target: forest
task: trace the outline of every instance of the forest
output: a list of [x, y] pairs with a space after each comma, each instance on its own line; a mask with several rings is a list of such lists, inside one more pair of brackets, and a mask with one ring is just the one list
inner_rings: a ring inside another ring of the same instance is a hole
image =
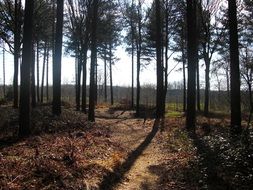
[[[0, 190], [39, 189], [51, 189], [120, 190], [215, 189], [253, 189], [253, 131], [252, 127], [253, 99], [252, 95], [253, 69], [253, 1], [248, 0], [57, 0], [0, 0], [0, 164]], [[132, 68], [127, 75], [131, 76], [130, 87], [114, 85], [120, 79], [113, 77], [118, 70], [114, 69], [121, 58], [120, 48], [128, 54], [129, 61], [124, 63]], [[66, 73], [62, 72], [63, 61], [68, 56], [74, 59], [75, 75], [73, 84], [66, 84], [62, 81]], [[147, 66], [154, 64], [156, 81], [153, 85], [141, 80]], [[176, 82], [170, 73], [175, 73], [181, 79]], [[7, 57], [12, 57], [13, 67], [9, 67]], [[12, 78], [11, 84], [7, 80], [8, 76]]]

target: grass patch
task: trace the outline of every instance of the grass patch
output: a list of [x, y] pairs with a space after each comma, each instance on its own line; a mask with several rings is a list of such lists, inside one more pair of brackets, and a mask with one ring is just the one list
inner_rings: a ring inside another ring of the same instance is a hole
[[182, 117], [183, 114], [181, 113], [183, 112], [171, 110], [168, 110], [165, 115], [165, 117]]

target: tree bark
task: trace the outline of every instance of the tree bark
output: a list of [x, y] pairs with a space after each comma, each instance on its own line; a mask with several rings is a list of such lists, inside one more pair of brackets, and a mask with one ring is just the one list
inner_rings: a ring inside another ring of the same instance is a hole
[[79, 111], [80, 109], [80, 101], [81, 85], [81, 75], [82, 63], [83, 59], [81, 50], [80, 49], [78, 56], [77, 69], [76, 90], [76, 110]]
[[86, 87], [87, 71], [87, 51], [88, 49], [87, 44], [86, 46], [83, 51], [84, 51], [83, 64], [83, 74], [82, 89], [82, 110], [85, 114], [87, 113], [86, 110]]
[[33, 9], [34, 1], [32, 0], [26, 0], [25, 3], [25, 13], [24, 22], [23, 43], [22, 63], [21, 68], [21, 78], [20, 95], [20, 99], [19, 120], [19, 137], [25, 137], [29, 135], [30, 135], [31, 131], [30, 120], [30, 82], [31, 78], [30, 76], [32, 60], [32, 45], [33, 47], [32, 40], [33, 32], [32, 27], [33, 29]]
[[110, 87], [111, 101], [111, 105], [115, 104], [114, 103], [113, 92], [113, 84], [112, 80], [113, 82], [112, 75], [112, 46], [111, 43], [109, 49], [110, 47], [110, 58], [109, 62], [110, 66]]
[[186, 121], [186, 125], [187, 129], [191, 130], [195, 130], [196, 114], [196, 65], [198, 61], [198, 57], [197, 38], [197, 32], [196, 11], [196, 7], [197, 5], [196, 0], [187, 0], [187, 27], [188, 31], [187, 36], [188, 41], [187, 45], [188, 53], [187, 58], [188, 56], [188, 80], [187, 101], [187, 108]]
[[130, 20], [131, 24], [131, 53], [132, 69], [132, 79], [131, 94], [131, 106], [133, 110], [134, 106], [134, 33], [133, 18], [133, 0], [132, 1], [132, 6], [131, 4], [132, 9], [131, 16], [131, 22]]
[[46, 93], [47, 103], [49, 100], [49, 46], [48, 49], [47, 56], [46, 71]]
[[5, 76], [5, 43], [3, 40], [3, 53], [2, 51], [3, 55], [3, 97], [5, 100], [6, 96], [6, 91]]
[[206, 67], [205, 74], [205, 96], [204, 111], [204, 115], [207, 116], [208, 116], [209, 112], [209, 99], [210, 83], [210, 79], [209, 75], [210, 71], [210, 60], [209, 58], [205, 58], [205, 63]]
[[230, 59], [231, 85], [231, 133], [234, 135], [240, 134], [242, 130], [241, 125], [241, 111], [240, 98], [241, 100], [240, 93], [240, 77], [239, 60], [238, 39], [237, 18], [237, 11], [236, 0], [229, 0], [228, 2], [229, 18], [229, 31], [230, 37], [229, 35], [230, 47]]
[[32, 97], [31, 104], [34, 109], [36, 106], [36, 89], [35, 85], [36, 87], [35, 80], [35, 51], [33, 46], [32, 51], [32, 58], [31, 73], [31, 95]]
[[95, 69], [96, 65], [97, 49], [97, 41], [96, 37], [97, 27], [97, 23], [98, 5], [98, 0], [94, 0], [93, 3], [93, 13], [92, 18], [91, 37], [91, 57], [90, 76], [90, 80], [89, 99], [89, 105], [88, 120], [92, 122], [96, 121], [95, 120], [95, 94], [96, 96], [95, 89]]
[[47, 42], [45, 42], [44, 46], [45, 44], [44, 50], [43, 63], [42, 72], [41, 87], [41, 96], [40, 100], [42, 104], [43, 103], [44, 93], [44, 81], [45, 71], [47, 56], [48, 52], [47, 54], [48, 49], [47, 46]]
[[168, 1], [166, 1], [166, 5], [165, 22], [165, 60], [164, 77], [165, 81], [164, 83], [164, 87], [163, 91], [164, 89], [163, 106], [162, 110], [163, 118], [165, 113], [166, 107], [166, 99], [168, 84], [168, 56], [169, 36], [168, 38], [169, 32], [169, 19], [168, 10], [169, 12], [168, 7]]
[[200, 111], [201, 111], [200, 104], [200, 84], [199, 69], [199, 62], [197, 62], [197, 110]]
[[141, 55], [141, 48], [142, 42], [141, 25], [141, 5], [140, 0], [139, 0], [138, 11], [138, 38], [136, 48], [137, 46], [137, 74], [136, 72], [137, 77], [137, 81], [136, 98], [136, 117], [139, 117], [140, 115], [140, 71], [141, 61], [140, 63]]
[[36, 70], [37, 72], [37, 73], [36, 77], [37, 75], [36, 80], [37, 78], [36, 84], [36, 88], [37, 102], [40, 102], [39, 85], [40, 87], [39, 82], [39, 73], [40, 75], [39, 68], [39, 41], [37, 41], [37, 54], [36, 52], [37, 59], [36, 64], [37, 62], [36, 66], [37, 66]]
[[18, 80], [19, 62], [19, 58], [21, 39], [21, 34], [20, 36], [21, 30], [20, 16], [21, 8], [21, 0], [15, 0], [15, 20], [14, 37], [14, 68], [13, 85], [13, 106], [14, 108], [18, 108]]
[[52, 111], [54, 115], [60, 115], [61, 113], [61, 66], [62, 46], [62, 40], [63, 20], [63, 14], [64, 0], [57, 0], [57, 14], [56, 31], [55, 48], [55, 54], [53, 64], [53, 102]]
[[107, 57], [106, 52], [106, 48], [105, 46], [104, 59], [104, 101], [107, 102], [107, 74], [106, 69], [107, 71], [106, 64], [106, 55]]
[[162, 57], [162, 53], [161, 51], [162, 45], [161, 41], [162, 43], [161, 35], [162, 37], [161, 30], [161, 26], [160, 19], [161, 21], [160, 10], [160, 0], [156, 0], [155, 2], [156, 8], [156, 46], [156, 55], [157, 73], [157, 83], [156, 102], [156, 118], [160, 118], [163, 116], [162, 109], [163, 99], [159, 96], [162, 95], [162, 97], [164, 93], [163, 88], [163, 72]]

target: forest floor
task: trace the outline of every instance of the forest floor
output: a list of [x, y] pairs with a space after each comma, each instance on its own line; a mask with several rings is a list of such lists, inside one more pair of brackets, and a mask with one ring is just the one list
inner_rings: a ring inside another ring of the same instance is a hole
[[208, 118], [200, 116], [197, 119], [198, 126], [195, 133], [188, 132], [184, 127], [185, 119], [182, 114], [159, 121], [152, 118], [134, 118], [134, 111], [100, 106], [96, 110], [96, 123], [89, 123], [85, 114], [75, 111], [70, 105], [66, 104], [60, 117], [51, 116], [51, 107], [47, 105], [40, 106], [33, 110], [32, 117], [33, 135], [26, 139], [21, 140], [17, 138], [18, 117], [17, 110], [13, 110], [10, 106], [0, 106], [0, 189], [74, 189], [129, 190], [202, 189], [253, 189], [253, 136], [251, 129], [246, 138], [232, 139], [229, 135], [229, 121], [227, 115], [212, 115]]

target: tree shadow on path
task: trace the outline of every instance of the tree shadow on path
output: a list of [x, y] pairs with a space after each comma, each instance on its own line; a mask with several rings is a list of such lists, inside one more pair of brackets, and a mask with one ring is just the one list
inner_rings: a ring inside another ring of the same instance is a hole
[[121, 165], [117, 165], [113, 170], [113, 171], [108, 173], [104, 175], [102, 181], [99, 186], [99, 189], [104, 190], [110, 190], [112, 189], [124, 179], [124, 175], [129, 171], [134, 164], [135, 162], [138, 158], [148, 146], [151, 142], [152, 140], [155, 136], [158, 131], [160, 122], [157, 118], [157, 120], [155, 120], [152, 130], [147, 136], [145, 139], [136, 149], [129, 153], [128, 157], [126, 159]]

